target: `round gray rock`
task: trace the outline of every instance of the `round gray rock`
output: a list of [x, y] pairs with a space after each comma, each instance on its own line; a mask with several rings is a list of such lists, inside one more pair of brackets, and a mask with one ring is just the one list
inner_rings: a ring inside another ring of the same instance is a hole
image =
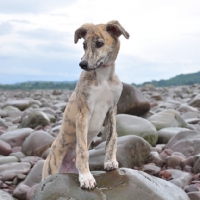
[[153, 146], [156, 144], [158, 137], [157, 131], [154, 125], [149, 122], [148, 120], [135, 116], [128, 115], [124, 114], [118, 114], [116, 118], [116, 128], [118, 136], [132, 135], [136, 135], [143, 138]]
[[163, 128], [170, 127], [187, 127], [187, 126], [186, 122], [182, 119], [181, 115], [175, 110], [173, 109], [168, 109], [170, 110], [165, 110], [155, 114], [149, 117], [148, 120], [155, 126], [157, 130], [159, 130]]
[[188, 131], [190, 130], [186, 128], [174, 127], [167, 127], [169, 128], [164, 128], [159, 130], [158, 133], [158, 142], [156, 143], [161, 144], [167, 144], [171, 138], [177, 134], [178, 133], [182, 131], [184, 131], [188, 130]]
[[55, 139], [55, 138], [51, 136], [51, 135], [44, 131], [35, 131], [28, 137], [27, 137], [22, 146], [22, 151], [25, 155], [32, 156], [30, 155], [37, 156], [41, 156], [44, 151], [51, 146], [51, 145]]
[[45, 126], [50, 125], [50, 120], [46, 114], [44, 112], [40, 111], [35, 111], [33, 110], [28, 113], [24, 113], [23, 117], [22, 115], [21, 123], [19, 127], [22, 128], [29, 127], [34, 129], [35, 128], [40, 125], [44, 127]]
[[143, 172], [125, 168], [121, 168], [116, 170], [108, 172], [96, 172], [94, 175], [97, 183], [97, 187], [93, 190], [84, 190], [80, 188], [77, 174], [56, 174], [48, 177], [42, 182], [38, 185], [32, 198], [34, 200], [61, 200], [68, 199], [95, 200], [107, 200], [105, 199], [114, 200], [130, 200], [134, 199], [143, 200], [173, 200], [189, 200], [189, 197], [187, 195], [182, 189], [171, 183], [166, 181], [147, 174]]
[[[117, 152], [116, 157], [119, 164], [119, 167], [123, 167], [132, 168], [135, 166], [140, 166], [145, 163], [146, 160], [150, 152], [150, 147], [149, 143], [144, 140], [143, 138], [136, 136], [132, 135], [128, 135], [128, 136], [119, 137], [117, 140]], [[100, 144], [94, 149], [89, 151], [89, 165], [91, 170], [104, 170], [105, 147], [106, 143], [107, 142], [104, 142]]]

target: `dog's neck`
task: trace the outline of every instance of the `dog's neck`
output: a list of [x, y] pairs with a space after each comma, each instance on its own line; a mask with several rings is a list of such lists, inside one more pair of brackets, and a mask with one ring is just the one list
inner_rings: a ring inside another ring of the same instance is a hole
[[95, 70], [95, 74], [98, 82], [101, 83], [101, 82], [111, 80], [115, 73], [115, 64], [114, 62], [112, 63], [106, 64]]

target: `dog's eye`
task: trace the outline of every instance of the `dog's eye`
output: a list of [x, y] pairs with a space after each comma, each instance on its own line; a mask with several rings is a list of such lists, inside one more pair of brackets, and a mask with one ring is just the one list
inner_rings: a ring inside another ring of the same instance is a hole
[[96, 47], [99, 48], [103, 46], [104, 44], [104, 43], [99, 41], [97, 42], [96, 43]]
[[87, 45], [84, 41], [83, 46], [83, 48], [86, 49], [87, 47]]

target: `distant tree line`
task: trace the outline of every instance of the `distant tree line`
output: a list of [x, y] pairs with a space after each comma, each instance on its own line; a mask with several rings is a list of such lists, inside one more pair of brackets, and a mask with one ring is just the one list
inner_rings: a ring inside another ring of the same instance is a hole
[[[174, 86], [187, 85], [191, 85], [196, 83], [200, 83], [200, 72], [196, 72], [198, 73], [184, 74], [178, 75], [174, 77], [167, 80], [163, 80], [157, 81], [153, 80], [149, 82], [144, 82], [143, 84], [137, 85], [135, 86], [140, 86], [149, 85], [149, 84], [154, 86], [157, 87], [163, 87]], [[135, 85], [134, 83], [133, 85]]]
[[[56, 82], [50, 81], [52, 82], [38, 81], [30, 81], [28, 82], [19, 83], [15, 84], [10, 84], [4, 85], [0, 84], [0, 89], [7, 90], [14, 90], [19, 89], [23, 90], [42, 89], [65, 89], [74, 90], [76, 86], [77, 81], [69, 82], [68, 81], [62, 82]], [[133, 83], [133, 85], [140, 87], [146, 85], [152, 85], [156, 87], [166, 87], [170, 86], [187, 85], [191, 85], [197, 83], [199, 83], [200, 85], [200, 72], [196, 72], [198, 73], [184, 74], [182, 74], [174, 77], [167, 80], [163, 80], [157, 81], [153, 80], [149, 82], [145, 82], [142, 84], [138, 84], [138, 85]]]
[[14, 90], [18, 89], [25, 90], [42, 89], [65, 89], [74, 90], [76, 86], [77, 81], [71, 82], [47, 82], [39, 81], [35, 81], [33, 82], [26, 82], [14, 84], [8, 84], [4, 85], [0, 84], [0, 89], [9, 90]]

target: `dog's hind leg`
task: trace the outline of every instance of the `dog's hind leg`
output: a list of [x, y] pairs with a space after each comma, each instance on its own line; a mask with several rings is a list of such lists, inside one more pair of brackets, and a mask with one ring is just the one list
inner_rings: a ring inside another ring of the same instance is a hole
[[117, 144], [116, 143], [117, 138], [116, 127], [116, 112], [117, 108], [115, 105], [113, 108], [109, 110], [106, 116], [105, 123], [106, 142], [106, 150], [104, 164], [104, 169], [106, 170], [110, 170], [117, 169], [118, 167], [118, 163], [116, 159]]

